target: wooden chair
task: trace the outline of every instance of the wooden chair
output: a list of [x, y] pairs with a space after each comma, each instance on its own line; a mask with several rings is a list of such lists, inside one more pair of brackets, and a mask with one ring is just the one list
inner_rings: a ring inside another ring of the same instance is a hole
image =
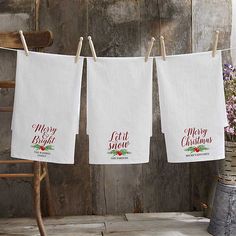
[[[44, 178], [46, 182], [46, 192], [47, 200], [48, 212], [50, 216], [54, 215], [53, 208], [51, 203], [50, 186], [47, 165], [47, 163], [43, 163], [34, 161], [16, 159], [6, 160], [1, 160], [0, 156], [0, 165], [7, 164], [33, 164], [33, 169], [32, 173], [5, 173], [0, 174], [0, 178], [33, 178], [34, 182], [34, 206], [37, 223], [41, 236], [46, 236], [46, 233], [42, 218], [41, 212], [40, 195], [40, 190], [41, 182]], [[29, 49], [38, 49], [46, 47], [52, 45], [52, 33], [49, 31], [36, 31], [34, 32], [24, 32], [26, 42]], [[21, 42], [20, 36], [18, 32], [10, 32], [6, 33], [0, 33], [0, 47], [4, 47], [18, 49], [23, 49], [23, 46]], [[15, 88], [15, 81], [6, 80], [8, 81], [0, 81], [0, 88]], [[11, 107], [0, 107], [0, 112], [12, 112], [13, 108]]]

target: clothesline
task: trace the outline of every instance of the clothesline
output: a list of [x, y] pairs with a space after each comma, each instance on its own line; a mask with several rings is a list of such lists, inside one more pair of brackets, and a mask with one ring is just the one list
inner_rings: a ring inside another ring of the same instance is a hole
[[[215, 57], [217, 49], [218, 42], [219, 36], [219, 30], [216, 30], [214, 39], [212, 53], [212, 57]], [[26, 56], [29, 56], [29, 52], [27, 44], [22, 30], [19, 31], [21, 42], [23, 46], [25, 53]], [[150, 56], [155, 40], [155, 39], [156, 38], [152, 37], [150, 42], [148, 46], [148, 49], [144, 57], [146, 63]], [[161, 55], [164, 61], [166, 60], [166, 53], [164, 37], [162, 36], [160, 36]], [[79, 59], [82, 47], [83, 39], [81, 36], [78, 44], [77, 51], [75, 57], [75, 63], [77, 63]], [[88, 36], [89, 45], [91, 50], [94, 61], [96, 62], [97, 58], [96, 52], [95, 50], [91, 36]], [[219, 51], [223, 51], [232, 50], [236, 49], [236, 48], [228, 48], [230, 49], [226, 49], [218, 50]], [[12, 49], [1, 47], [0, 48], [3, 49], [17, 51], [16, 49]], [[176, 56], [174, 55], [169, 55], [172, 56]]]
[[[216, 51], [221, 51], [221, 52], [225, 51], [236, 50], [236, 47], [231, 47], [233, 48], [219, 49]], [[15, 51], [16, 51], [20, 49], [14, 49], [10, 48], [0, 47], [0, 49], [4, 50]], [[193, 54], [196, 53], [200, 53], [198, 52], [193, 52]], [[86, 56], [83, 58], [88, 58]], [[174, 55], [170, 55], [168, 56], [172, 56]], [[208, 51], [203, 51], [206, 52]], [[174, 54], [177, 55], [179, 54]]]

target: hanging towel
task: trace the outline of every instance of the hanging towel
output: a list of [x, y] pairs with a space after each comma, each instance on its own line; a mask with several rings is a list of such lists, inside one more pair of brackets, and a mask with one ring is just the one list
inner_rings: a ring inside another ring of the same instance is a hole
[[71, 164], [74, 163], [74, 157], [75, 137], [78, 129], [81, 82], [82, 75], [83, 61], [81, 57], [78, 63], [74, 63], [74, 56], [70, 56], [42, 53], [30, 52], [29, 56], [25, 56], [24, 51], [17, 51], [16, 87], [15, 90], [14, 107], [12, 125], [12, 135], [11, 156], [17, 158], [48, 162]]
[[[161, 115], [162, 132], [165, 134], [168, 162], [185, 162], [224, 159], [224, 127], [228, 125], [225, 106], [225, 101], [222, 74], [222, 64], [221, 53], [217, 52], [216, 56], [213, 58], [211, 52], [204, 53], [199, 53], [174, 56], [168, 56], [165, 61], [160, 57], [156, 58], [157, 72], [159, 91], [159, 96]], [[196, 131], [192, 138], [190, 134], [189, 139], [199, 140], [182, 145], [181, 141], [186, 135], [186, 130], [192, 130]], [[210, 139], [212, 142], [206, 142], [206, 139]], [[205, 130], [206, 134], [202, 131]]]
[[87, 58], [87, 73], [88, 77], [87, 86], [87, 132], [89, 136], [90, 149], [89, 152], [89, 164], [121, 164], [144, 163], [149, 161], [149, 143], [152, 132], [152, 69], [153, 61], [151, 58], [146, 63], [143, 58], [98, 58], [95, 63], [92, 58]]
[[194, 126], [199, 126], [201, 122], [207, 122], [210, 124], [217, 124], [222, 127], [228, 126], [226, 111], [222, 73], [222, 61], [221, 54], [218, 50], [216, 55], [213, 59], [211, 52], [188, 54], [173, 56], [168, 56], [165, 62], [160, 56], [156, 58], [157, 71], [161, 117], [162, 132], [165, 133], [169, 130], [176, 126], [182, 128]]

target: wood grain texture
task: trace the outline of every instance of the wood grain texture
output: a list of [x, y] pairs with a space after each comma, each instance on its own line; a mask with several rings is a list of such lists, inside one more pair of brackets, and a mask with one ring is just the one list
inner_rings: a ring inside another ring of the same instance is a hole
[[[80, 131], [76, 138], [75, 165], [59, 165], [49, 164], [48, 166], [51, 184], [52, 196], [53, 197], [57, 215], [84, 214], [92, 214], [92, 196], [90, 174], [90, 168], [88, 164], [88, 138], [86, 134], [86, 72], [84, 72], [82, 83], [81, 103], [80, 124]], [[49, 29], [53, 32], [54, 38], [54, 44], [45, 51], [54, 53], [75, 55], [79, 39], [82, 36], [86, 37], [87, 27], [87, 1], [83, 0], [77, 0], [68, 2], [56, 0], [47, 2], [43, 0], [40, 7], [40, 22], [39, 26], [40, 30]], [[81, 54], [85, 54], [86, 47], [83, 46]]]
[[[144, 56], [147, 50], [148, 42], [153, 35], [156, 39], [152, 55], [160, 55], [159, 39], [160, 35], [164, 35], [167, 55], [209, 50], [212, 46], [212, 40], [213, 30], [220, 29], [219, 48], [225, 48], [229, 46], [231, 18], [231, 0], [127, 0], [76, 0], [70, 1], [50, 0], [41, 2], [40, 11], [40, 30], [52, 30], [54, 37], [54, 42], [52, 46], [46, 49], [46, 52], [75, 55], [80, 35], [84, 37], [83, 47], [81, 55], [92, 56], [87, 41], [88, 34], [92, 36], [97, 56]], [[83, 75], [81, 100], [80, 131], [76, 143], [75, 166], [49, 164], [49, 172], [52, 184], [51, 188], [57, 215], [86, 214], [98, 214], [132, 212], [181, 211], [187, 211], [201, 208], [200, 203], [208, 200], [213, 177], [217, 172], [216, 163], [172, 164], [167, 163], [164, 137], [160, 129], [160, 113], [158, 95], [158, 86], [154, 63], [153, 80], [153, 135], [150, 142], [150, 163], [142, 165], [96, 165], [88, 166], [88, 146], [89, 138], [86, 134], [86, 62]], [[21, 191], [19, 184], [0, 180], [0, 191], [7, 189], [0, 197], [0, 215], [10, 216], [29, 215], [31, 211], [31, 203], [26, 202], [29, 193], [28, 182], [25, 181]], [[32, 17], [34, 13], [34, 6], [27, 0], [23, 0], [23, 5], [13, 4], [17, 1], [12, 0], [0, 3], [0, 30], [7, 30], [14, 31], [21, 27], [23, 31], [28, 31], [33, 24]], [[2, 51], [0, 57], [0, 80], [14, 80], [15, 53]], [[0, 149], [3, 150], [10, 147], [10, 126], [11, 114], [3, 113], [0, 117], [1, 124], [0, 135], [5, 138], [0, 139]], [[12, 89], [1, 89], [0, 94], [0, 106], [12, 106], [13, 98]], [[11, 206], [11, 201], [7, 199], [14, 190], [13, 196], [22, 191], [22, 195], [18, 201], [26, 201], [24, 208], [16, 201]], [[228, 53], [224, 57], [224, 61], [230, 60]], [[2, 199], [6, 199], [6, 206], [1, 205]], [[48, 212], [45, 207], [44, 212]], [[8, 170], [6, 166], [4, 170]]]
[[0, 112], [12, 112], [13, 111], [13, 107], [0, 107]]
[[[218, 49], [228, 48], [230, 45], [231, 21], [231, 0], [215, 0], [211, 1], [197, 0], [192, 0], [192, 48], [193, 52], [198, 52], [212, 50], [214, 40], [215, 30], [219, 30], [220, 32], [219, 36]], [[216, 177], [218, 173], [218, 167], [219, 161], [210, 161], [212, 162], [192, 163], [190, 165], [191, 175], [191, 202], [192, 210], [200, 210], [201, 208], [200, 204], [201, 202], [205, 203], [211, 207], [212, 201], [212, 197], [214, 196]], [[223, 53], [223, 63], [230, 62], [229, 52], [225, 52], [227, 53]]]
[[[88, 34], [92, 36], [96, 50], [98, 56], [140, 56], [141, 49], [140, 38], [140, 8], [139, 1], [112, 1], [88, 0]], [[142, 165], [111, 165], [99, 166], [92, 166], [92, 181], [93, 213], [98, 214], [105, 214], [127, 212], [143, 212], [142, 187]]]
[[[33, 206], [32, 187], [32, 178], [13, 179], [0, 179], [0, 217], [12, 217], [29, 216], [33, 215], [32, 204]], [[30, 31], [34, 30], [34, 1], [25, 0], [21, 1], [9, 0], [11, 1], [0, 1], [0, 32], [12, 32], [21, 30], [26, 31]], [[11, 128], [11, 122], [12, 114], [6, 112], [0, 114], [0, 159], [10, 159]], [[0, 50], [0, 81], [7, 80], [15, 80], [16, 56], [16, 52]], [[32, 172], [32, 165], [11, 165], [0, 165], [0, 173], [28, 173]], [[10, 107], [13, 105], [14, 93], [14, 89], [2, 88], [4, 89], [0, 89], [0, 107]]]
[[[33, 32], [23, 32], [28, 48], [42, 48], [47, 47], [51, 45], [53, 41], [52, 37], [52, 33], [49, 31], [35, 32], [31, 31]], [[0, 35], [0, 43], [1, 47], [14, 48], [18, 49], [22, 49], [23, 47], [20, 37], [19, 33], [17, 32], [1, 32]]]
[[6, 80], [4, 81], [0, 81], [0, 88], [14, 88], [15, 86], [15, 81], [13, 80]]
[[[198, 215], [175, 213], [166, 213], [152, 214], [148, 213], [144, 214], [129, 214], [130, 220], [123, 220], [124, 215], [116, 216], [73, 216], [57, 218], [49, 218], [45, 219], [45, 225], [48, 236], [89, 236], [101, 235], [122, 236], [177, 236], [190, 236], [209, 235], [206, 230], [209, 220]], [[14, 219], [0, 219], [0, 235], [10, 236], [15, 235], [29, 236], [38, 235], [38, 232], [34, 221], [30, 218], [18, 218]]]
[[[164, 136], [161, 132], [160, 115], [158, 92], [158, 88], [156, 72], [154, 66], [153, 85], [153, 137], [151, 138], [150, 153], [150, 163], [143, 165], [143, 184], [144, 206], [145, 212], [162, 211], [184, 211], [189, 210], [190, 187], [189, 182], [189, 164], [179, 164], [167, 163]], [[165, 39], [167, 55], [175, 53], [187, 53], [191, 51], [191, 0], [183, 1], [166, 0], [158, 1], [150, 1], [153, 3], [148, 5], [149, 1], [144, 1], [143, 8], [144, 13], [143, 16], [143, 30], [147, 30], [154, 33], [156, 37], [157, 53], [160, 56], [159, 36], [164, 35]], [[144, 32], [141, 37], [145, 38], [148, 34]]]

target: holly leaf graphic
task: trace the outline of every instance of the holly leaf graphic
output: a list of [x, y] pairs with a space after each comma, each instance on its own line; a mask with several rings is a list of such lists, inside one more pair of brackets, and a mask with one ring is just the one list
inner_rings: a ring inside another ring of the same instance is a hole
[[200, 145], [197, 147], [200, 151], [204, 151], [209, 149], [204, 145]]
[[120, 152], [122, 152], [123, 155], [126, 155], [127, 154], [127, 150], [125, 149], [121, 149]]
[[113, 149], [113, 151], [112, 149], [109, 153], [108, 151], [108, 154], [112, 154], [114, 157], [117, 153], [117, 151]]
[[192, 146], [185, 149], [185, 151], [191, 152], [190, 153], [190, 154], [194, 152], [199, 153], [197, 152], [202, 152], [209, 149], [210, 148], [208, 148], [204, 145], [199, 145], [197, 146]]
[[108, 154], [113, 154], [111, 155], [115, 156], [120, 152], [123, 154], [121, 155], [131, 154], [131, 152], [129, 152], [125, 149], [117, 150], [114, 149], [110, 151], [109, 150]]
[[192, 147], [188, 147], [188, 148], [184, 150], [189, 152], [191, 153], [194, 152], [195, 147], [194, 146], [190, 146]]
[[37, 150], [41, 149], [40, 148], [40, 145], [38, 144], [33, 145], [31, 146]]
[[47, 145], [45, 148], [46, 151], [53, 150], [54, 150], [53, 146], [51, 145]]

